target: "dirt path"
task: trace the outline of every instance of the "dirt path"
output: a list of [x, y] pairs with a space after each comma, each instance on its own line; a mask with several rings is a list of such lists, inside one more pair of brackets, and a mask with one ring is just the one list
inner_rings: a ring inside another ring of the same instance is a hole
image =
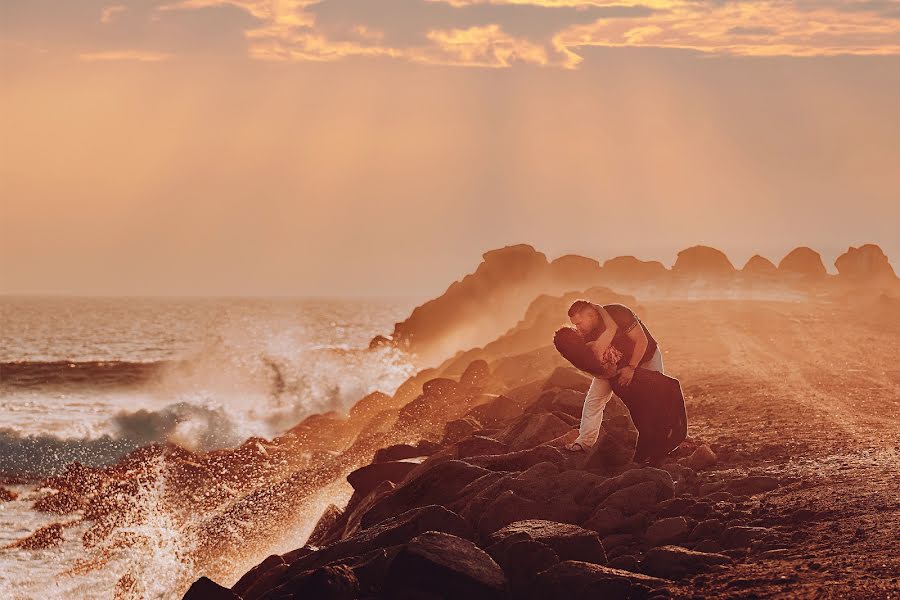
[[786, 542], [781, 549], [750, 555], [729, 570], [696, 578], [693, 583], [698, 597], [781, 597], [900, 598], [900, 363], [894, 359], [900, 349], [900, 319], [879, 319], [876, 315], [830, 303], [705, 301], [669, 303], [644, 302], [644, 319], [665, 350], [666, 371], [681, 379], [687, 400], [691, 436], [713, 443], [721, 458], [717, 470], [777, 475], [791, 482], [774, 492], [753, 496], [740, 507], [782, 533]]

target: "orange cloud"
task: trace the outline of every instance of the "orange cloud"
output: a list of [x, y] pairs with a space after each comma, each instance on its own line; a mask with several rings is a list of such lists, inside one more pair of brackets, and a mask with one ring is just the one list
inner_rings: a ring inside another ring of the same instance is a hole
[[722, 54], [760, 56], [790, 55], [795, 56], [815, 56], [845, 54], [900, 54], [900, 28], [896, 20], [883, 17], [874, 12], [860, 10], [842, 11], [822, 7], [803, 10], [789, 3], [767, 1], [750, 3], [736, 3], [714, 6], [683, 3], [666, 12], [655, 13], [642, 18], [602, 19], [591, 24], [572, 26], [555, 35], [555, 43], [567, 48], [591, 46], [679, 48]]
[[465, 29], [431, 30], [425, 35], [433, 46], [409, 51], [409, 57], [413, 60], [421, 63], [487, 67], [510, 67], [514, 62], [519, 62], [545, 66], [551, 62], [545, 47], [522, 38], [517, 38], [506, 33], [496, 24], [477, 26]]

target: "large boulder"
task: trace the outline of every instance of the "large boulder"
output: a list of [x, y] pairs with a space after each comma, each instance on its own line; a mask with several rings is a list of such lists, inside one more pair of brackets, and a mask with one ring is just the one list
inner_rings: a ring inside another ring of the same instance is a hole
[[182, 600], [241, 600], [240, 597], [231, 590], [220, 585], [204, 576], [194, 582], [182, 598]]
[[625, 415], [619, 415], [604, 420], [600, 429], [597, 441], [588, 451], [584, 467], [588, 469], [598, 469], [608, 471], [614, 471], [631, 463], [634, 457], [638, 438], [638, 432], [629, 416]]
[[679, 252], [672, 270], [675, 274], [697, 277], [718, 277], [735, 273], [735, 268], [726, 255], [720, 250], [706, 246], [698, 245], [686, 249]]
[[440, 446], [437, 443], [422, 439], [415, 445], [402, 443], [393, 445], [377, 450], [374, 455], [373, 462], [378, 463], [396, 461], [413, 458], [430, 456], [440, 450]]
[[691, 523], [683, 516], [664, 518], [653, 523], [646, 531], [644, 536], [647, 542], [652, 546], [658, 546], [672, 543], [686, 538], [691, 529]]
[[826, 270], [819, 253], [807, 247], [798, 247], [787, 254], [779, 263], [778, 268], [779, 272], [810, 277], [821, 277], [826, 275]]
[[384, 590], [388, 597], [405, 598], [464, 598], [470, 600], [491, 600], [503, 597], [508, 587], [503, 571], [491, 557], [472, 542], [446, 533], [430, 531], [413, 538], [396, 556], [390, 566], [384, 584]]
[[464, 459], [475, 456], [494, 455], [505, 455], [508, 449], [507, 445], [493, 438], [480, 435], [473, 435], [462, 440], [455, 445], [457, 458]]
[[492, 544], [500, 542], [513, 535], [526, 536], [530, 539], [540, 542], [552, 548], [558, 557], [562, 560], [579, 560], [599, 564], [606, 564], [607, 558], [603, 545], [597, 533], [573, 524], [569, 524], [537, 519], [513, 522], [490, 535], [487, 543]]
[[857, 248], [852, 246], [843, 254], [837, 258], [834, 264], [841, 278], [853, 281], [864, 281], [896, 278], [896, 275], [887, 257], [879, 246], [872, 244], [865, 244]]
[[412, 461], [392, 461], [386, 462], [374, 463], [358, 468], [347, 475], [347, 480], [356, 492], [363, 496], [367, 495], [384, 481], [390, 481], [394, 483], [400, 483], [419, 463]]
[[465, 462], [496, 471], [524, 471], [537, 464], [547, 462], [555, 464], [562, 464], [567, 460], [560, 450], [546, 445], [542, 445], [531, 449], [495, 455], [476, 456], [467, 458]]
[[472, 481], [490, 472], [489, 470], [457, 460], [450, 460], [430, 465], [420, 465], [421, 471], [412, 471], [397, 488], [380, 499], [363, 515], [361, 522], [362, 528], [367, 528], [387, 518], [417, 507], [435, 504], [446, 505], [453, 501], [459, 491]]
[[569, 424], [554, 414], [546, 413], [537, 413], [535, 414], [524, 414], [507, 428], [497, 435], [498, 440], [508, 445], [511, 451], [515, 451], [529, 449], [554, 439], [565, 433], [571, 428]]
[[359, 582], [353, 569], [346, 565], [339, 564], [325, 566], [299, 573], [265, 595], [267, 599], [276, 600], [292, 600], [296, 598], [315, 598], [319, 600], [354, 600], [359, 597]]
[[500, 395], [488, 401], [474, 406], [464, 415], [473, 417], [485, 427], [496, 427], [521, 415], [522, 409], [520, 405], [510, 398]]
[[427, 531], [440, 531], [464, 538], [474, 537], [471, 527], [458, 515], [441, 506], [430, 505], [411, 510], [366, 529], [361, 530], [354, 535], [304, 555], [292, 561], [289, 567], [288, 578], [305, 571], [317, 568], [346, 558], [359, 556], [377, 549], [402, 544]]
[[509, 536], [489, 546], [486, 550], [502, 569], [510, 582], [514, 595], [521, 596], [520, 590], [532, 581], [536, 574], [558, 563], [559, 559], [555, 552], [547, 545], [532, 539], [525, 534]]
[[265, 573], [274, 567], [280, 565], [286, 570], [285, 562], [280, 555], [274, 554], [269, 556], [260, 563], [248, 571], [232, 586], [231, 591], [241, 597], [246, 597], [247, 590]]

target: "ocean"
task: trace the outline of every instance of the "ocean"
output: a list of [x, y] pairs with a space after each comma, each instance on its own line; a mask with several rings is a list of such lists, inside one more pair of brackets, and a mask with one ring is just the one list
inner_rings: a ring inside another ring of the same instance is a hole
[[[366, 351], [372, 336], [391, 333], [394, 323], [406, 318], [419, 299], [259, 298], [118, 298], [2, 297], [0, 301], [0, 475], [32, 478], [58, 473], [72, 460], [95, 465], [107, 464], [141, 445], [168, 440], [198, 452], [237, 445], [250, 436], [274, 437], [314, 412], [343, 411], [367, 393], [378, 390], [391, 394], [415, 369], [403, 354], [388, 348]], [[63, 545], [43, 550], [1, 549], [60, 517], [31, 511], [30, 504], [42, 492], [27, 483], [5, 486], [21, 494], [17, 500], [0, 504], [0, 598], [56, 598], [58, 572], [78, 556], [82, 526], [65, 528]], [[84, 582], [67, 579], [64, 589], [75, 597], [109, 598], [114, 569], [107, 573], [92, 572]], [[177, 571], [178, 556], [167, 554], [163, 542], [155, 559], [162, 561], [159, 571]]]

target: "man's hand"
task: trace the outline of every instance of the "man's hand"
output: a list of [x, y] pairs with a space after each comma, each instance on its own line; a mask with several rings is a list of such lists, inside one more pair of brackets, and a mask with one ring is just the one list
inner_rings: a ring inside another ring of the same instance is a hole
[[633, 367], [629, 366], [624, 366], [619, 373], [618, 382], [621, 386], [627, 387], [631, 382], [635, 371]]

